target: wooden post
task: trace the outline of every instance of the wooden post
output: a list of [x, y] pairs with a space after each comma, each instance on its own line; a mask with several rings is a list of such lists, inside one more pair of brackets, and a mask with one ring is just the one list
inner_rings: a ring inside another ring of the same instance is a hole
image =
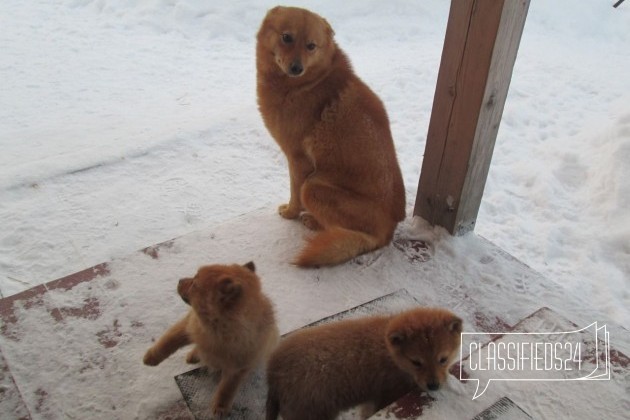
[[452, 0], [424, 156], [413, 216], [420, 216], [434, 225], [441, 225], [455, 235], [463, 234], [474, 229], [494, 146], [529, 5], [529, 0]]

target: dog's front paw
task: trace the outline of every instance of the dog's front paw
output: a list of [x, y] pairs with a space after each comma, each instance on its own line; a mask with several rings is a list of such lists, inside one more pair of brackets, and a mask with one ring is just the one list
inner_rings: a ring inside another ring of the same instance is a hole
[[143, 360], [144, 365], [152, 366], [156, 366], [163, 360], [152, 347], [145, 353]]
[[298, 208], [293, 207], [289, 204], [284, 204], [279, 206], [278, 211], [279, 215], [286, 219], [295, 219], [299, 216], [300, 212], [300, 209]]

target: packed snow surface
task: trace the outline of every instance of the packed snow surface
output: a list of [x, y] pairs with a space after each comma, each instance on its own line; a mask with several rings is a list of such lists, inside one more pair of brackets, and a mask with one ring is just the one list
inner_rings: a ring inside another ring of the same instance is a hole
[[[259, 208], [274, 208], [289, 197], [286, 160], [263, 126], [255, 103], [255, 32], [271, 2], [247, 0], [216, 2], [188, 0], [68, 0], [23, 2], [6, 0], [0, 2], [0, 81], [0, 292], [5, 296], [156, 243], [226, 221]], [[585, 295], [619, 325], [630, 326], [630, 63], [630, 4], [614, 8], [607, 1], [557, 1], [531, 3], [475, 232], [486, 237], [573, 294]], [[415, 197], [449, 8], [447, 0], [370, 2], [294, 1], [326, 17], [336, 31], [336, 40], [351, 58], [356, 72], [380, 95], [387, 108], [406, 185], [409, 216]]]
[[[199, 260], [177, 248], [165, 263], [174, 265], [156, 276], [135, 266], [125, 268], [125, 257], [137, 249], [221, 225], [241, 225], [240, 240], [262, 231], [240, 216], [260, 209], [270, 214], [289, 197], [286, 159], [265, 129], [257, 109], [255, 90], [255, 35], [266, 10], [276, 4], [268, 1], [132, 0], [0, 1], [0, 294], [4, 297], [105, 261], [118, 260], [97, 291], [106, 307], [110, 293], [126, 314], [124, 338], [137, 334], [133, 316], [162, 295], [176, 303], [169, 279], [192, 270]], [[456, 294], [444, 294], [445, 289], [425, 289], [427, 303], [453, 307], [460, 286], [474, 292], [477, 305], [516, 321], [534, 308], [552, 303], [562, 307], [561, 295], [567, 296], [567, 313], [585, 322], [592, 313], [630, 329], [630, 20], [630, 3], [613, 8], [612, 0], [532, 1], [514, 71], [475, 231], [526, 263], [549, 280], [545, 288], [530, 289], [524, 300], [499, 301], [493, 292], [511, 272], [498, 267], [480, 277], [488, 284], [473, 284], [485, 265], [475, 261], [477, 251], [471, 238], [450, 238], [438, 229], [428, 231], [440, 280]], [[294, 5], [306, 7], [326, 17], [336, 31], [337, 42], [347, 52], [358, 75], [381, 97], [387, 108], [407, 191], [408, 219], [400, 229], [412, 229], [411, 216], [422, 161], [449, 8], [448, 0], [295, 1]], [[269, 251], [239, 245], [243, 263], [260, 255], [281, 255], [287, 259], [261, 261], [263, 273], [294, 275], [303, 280], [270, 290], [283, 313], [281, 325], [285, 331], [374, 296], [380, 283], [363, 283], [348, 269], [340, 271], [350, 279], [313, 283], [312, 276], [285, 265], [298, 243], [269, 238]], [[65, 325], [63, 332], [78, 353], [43, 352], [29, 365], [12, 365], [15, 374], [28, 382], [50, 390], [66, 368], [111, 363], [81, 340], [82, 323]], [[136, 337], [134, 350], [142, 350], [146, 334], [157, 335], [182, 308], [174, 305]], [[161, 286], [147, 294], [127, 283], [132, 293], [115, 292], [129, 272], [136, 283], [159, 278]], [[141, 371], [137, 354], [115, 353], [116, 370]], [[524, 401], [531, 411], [544, 414], [553, 409], [533, 397]], [[156, 393], [126, 413], [137, 413], [157, 403], [163, 394]], [[21, 326], [50, 335], [38, 318], [26, 318]], [[440, 252], [456, 256], [461, 263], [441, 268]], [[5, 342], [9, 356], [23, 354], [19, 343]], [[116, 399], [114, 393], [99, 396], [103, 407]], [[47, 377], [32, 365], [60, 371]], [[73, 414], [69, 396], [59, 410]], [[99, 370], [77, 379], [99, 380]], [[162, 370], [140, 383], [167, 377]], [[302, 293], [286, 288], [293, 285], [313, 292]], [[259, 211], [249, 221], [266, 221]], [[37, 349], [39, 337], [25, 339]], [[84, 284], [72, 296], [88, 293]], [[236, 258], [236, 250], [220, 254]], [[181, 373], [181, 364], [167, 368]]]

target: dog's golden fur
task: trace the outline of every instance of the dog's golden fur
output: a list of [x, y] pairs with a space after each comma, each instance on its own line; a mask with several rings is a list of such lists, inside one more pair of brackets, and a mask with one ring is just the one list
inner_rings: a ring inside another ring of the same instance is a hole
[[317, 231], [294, 262], [301, 266], [332, 265], [346, 261], [358, 255], [387, 245], [391, 240], [396, 226], [405, 216], [405, 191], [385, 109], [379, 98], [354, 73], [347, 57], [334, 41], [332, 29], [323, 17], [303, 9], [288, 7], [276, 7], [268, 12], [257, 35], [257, 89], [259, 108], [266, 126], [287, 157], [290, 177], [290, 200], [279, 208], [280, 216], [289, 219], [301, 218], [306, 227]]
[[332, 420], [343, 410], [363, 404], [363, 414], [367, 416], [387, 405], [417, 386], [423, 389], [436, 390], [445, 382], [449, 367], [455, 360], [459, 351], [462, 320], [445, 309], [427, 308], [418, 308], [393, 316], [377, 316], [328, 324], [297, 331], [282, 341], [272, 355], [268, 365], [267, 375], [269, 388], [267, 402], [267, 420], [275, 420], [279, 414], [285, 420]]
[[278, 332], [271, 302], [262, 292], [259, 278], [255, 274], [255, 265], [250, 262], [243, 266], [237, 265], [212, 265], [201, 267], [194, 278], [182, 278], [178, 285], [178, 292], [182, 299], [192, 307], [186, 316], [170, 328], [166, 332], [145, 354], [144, 363], [151, 366], [157, 365], [180, 348], [191, 343], [196, 346], [187, 354], [186, 361], [190, 363], [200, 362], [212, 369], [219, 370], [221, 377], [211, 404], [214, 415], [222, 416], [229, 412], [235, 395], [241, 382], [256, 367], [267, 360], [278, 340]]

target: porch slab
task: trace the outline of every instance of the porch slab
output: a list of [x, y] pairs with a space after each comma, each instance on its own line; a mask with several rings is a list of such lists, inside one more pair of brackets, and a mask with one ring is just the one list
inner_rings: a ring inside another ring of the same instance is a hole
[[[478, 341], [464, 336], [461, 367], [459, 362], [451, 370], [450, 391], [431, 394], [419, 391], [411, 392], [373, 416], [372, 420], [393, 419], [419, 419], [468, 418], [464, 413], [479, 413], [473, 419], [511, 419], [546, 418], [589, 419], [594, 418], [625, 419], [630, 405], [628, 386], [630, 379], [630, 358], [612, 346], [604, 331], [608, 326], [604, 324], [580, 326], [547, 307], [543, 307], [491, 338], [482, 348], [486, 350], [491, 343], [497, 347], [499, 343], [540, 342], [556, 340], [562, 343], [580, 344], [579, 354], [572, 349], [568, 360], [571, 371], [545, 370], [541, 359], [541, 370], [498, 369], [490, 372], [471, 369], [471, 359], [474, 355], [474, 364], [482, 363], [478, 353], [485, 355], [490, 353], [483, 351], [466, 354], [465, 348], [470, 348], [466, 341]], [[531, 416], [527, 410], [535, 410], [541, 405], [548, 407], [545, 412], [537, 411], [535, 416]], [[452, 399], [452, 392], [467, 395], [467, 398]], [[477, 399], [472, 398], [477, 392], [481, 394]], [[584, 366], [577, 366], [577, 358]], [[532, 393], [537, 401], [532, 404]], [[493, 400], [498, 402], [488, 406]], [[545, 357], [542, 350], [540, 356]]]
[[[484, 239], [473, 234], [460, 238], [448, 238], [435, 231], [428, 233], [410, 223], [401, 225], [392, 245], [337, 267], [305, 270], [289, 263], [309, 233], [298, 223], [283, 220], [272, 209], [261, 209], [220, 225], [189, 234], [0, 300], [0, 382], [3, 387], [0, 410], [11, 418], [55, 419], [76, 418], [107, 419], [192, 419], [191, 415], [173, 378], [191, 369], [184, 361], [185, 352], [178, 352], [156, 368], [142, 365], [143, 354], [153, 341], [188, 310], [175, 291], [178, 279], [195, 272], [200, 265], [215, 263], [243, 263], [254, 260], [265, 291], [274, 303], [281, 334], [401, 289], [406, 289], [421, 305], [446, 307], [463, 317], [466, 331], [485, 331], [488, 340], [544, 305], [582, 326], [605, 320], [602, 313], [589, 305], [588, 297], [566, 292], [561, 286], [549, 281]], [[627, 331], [610, 328], [616, 348], [627, 355], [629, 347]], [[515, 401], [535, 418], [554, 407], [542, 394], [538, 407], [529, 407]], [[456, 388], [444, 390], [438, 397], [452, 400], [469, 399], [468, 391], [459, 393]], [[472, 418], [481, 410], [470, 410], [451, 418]]]

